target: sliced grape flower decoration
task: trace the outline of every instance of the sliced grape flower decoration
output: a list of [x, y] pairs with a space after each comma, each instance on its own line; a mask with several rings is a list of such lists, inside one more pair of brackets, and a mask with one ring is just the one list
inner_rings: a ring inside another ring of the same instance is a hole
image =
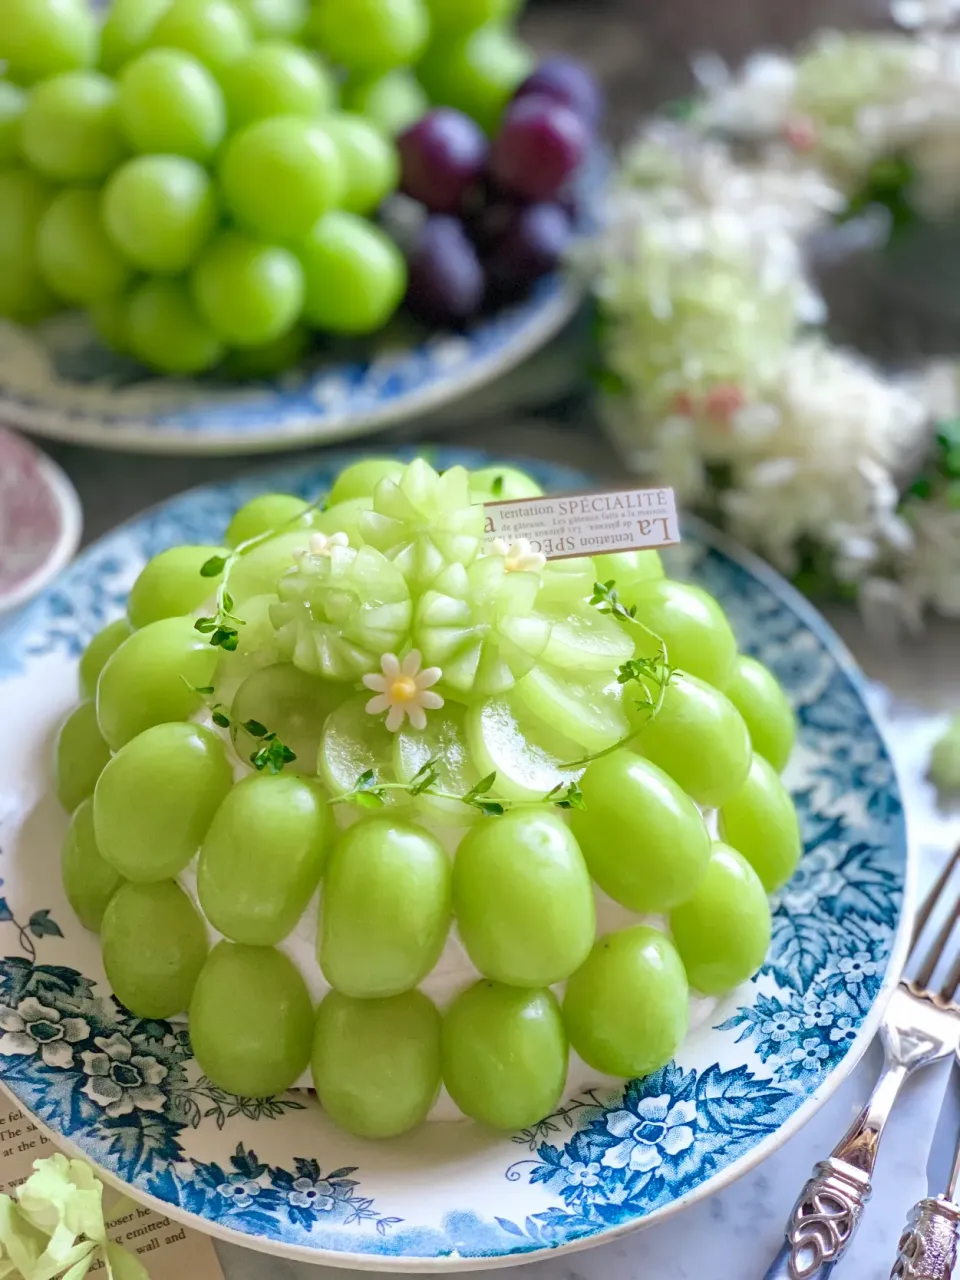
[[533, 611], [541, 580], [532, 572], [509, 572], [502, 556], [479, 557], [469, 568], [457, 563], [449, 566], [422, 597], [415, 613], [414, 634], [425, 660], [442, 668], [444, 687], [465, 699], [490, 697], [507, 691], [532, 668], [550, 639], [550, 622]]
[[545, 568], [547, 561], [543, 553], [535, 550], [528, 539], [520, 539], [510, 544], [504, 539], [497, 539], [490, 545], [489, 552], [503, 558], [505, 569], [509, 572], [525, 572], [538, 573]]
[[361, 513], [360, 532], [365, 541], [383, 553], [402, 573], [412, 592], [424, 590], [451, 564], [468, 565], [478, 556], [483, 532], [483, 509], [470, 501], [468, 472], [457, 466], [439, 475], [424, 459], [415, 459], [397, 480], [387, 478], [381, 481], [374, 492], [372, 511]]
[[412, 612], [410, 594], [401, 572], [371, 546], [357, 550], [330, 542], [320, 552], [310, 548], [279, 584], [279, 601], [270, 611], [282, 654], [303, 672], [333, 680], [351, 680], [378, 669], [381, 654], [401, 651], [409, 634]]
[[376, 694], [365, 706], [368, 714], [377, 715], [387, 712], [385, 726], [389, 732], [396, 733], [408, 717], [413, 728], [421, 732], [427, 728], [427, 710], [438, 710], [444, 706], [444, 698], [431, 688], [442, 678], [442, 669], [435, 667], [422, 668], [422, 657], [419, 651], [413, 649], [402, 661], [393, 653], [383, 654], [381, 661], [381, 674], [368, 674], [363, 677], [363, 684]]

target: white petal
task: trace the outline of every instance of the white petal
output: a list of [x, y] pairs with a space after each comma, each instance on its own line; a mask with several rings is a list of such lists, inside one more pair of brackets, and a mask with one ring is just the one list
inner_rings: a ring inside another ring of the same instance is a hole
[[372, 673], [362, 676], [362, 682], [367, 688], [377, 692], [384, 693], [386, 692], [388, 681], [387, 677], [381, 674]]
[[41, 1054], [43, 1061], [49, 1066], [64, 1069], [73, 1067], [73, 1053], [68, 1044], [63, 1039], [53, 1042], [49, 1042], [42, 1047]]
[[378, 715], [382, 713], [392, 706], [390, 698], [385, 694], [379, 694], [367, 702], [365, 709], [368, 714], [374, 715]]
[[427, 718], [423, 707], [417, 704], [410, 704], [408, 707], [408, 714], [411, 724], [416, 730], [421, 731], [425, 729], [427, 724]]
[[497, 537], [488, 547], [488, 553], [505, 557], [510, 554], [510, 547], [506, 540]]
[[422, 662], [422, 656], [419, 650], [413, 649], [405, 658], [402, 664], [401, 670], [404, 675], [412, 677], [416, 677], [420, 669]]
[[384, 676], [391, 680], [395, 680], [400, 673], [400, 664], [398, 658], [393, 653], [384, 653], [381, 658], [381, 668]]
[[61, 1021], [61, 1016], [57, 1010], [41, 1004], [35, 997], [29, 997], [20, 1002], [17, 1012], [29, 1023], [42, 1020], [57, 1022]]
[[23, 1031], [25, 1026], [24, 1019], [14, 1010], [6, 1006], [0, 1006], [0, 1029], [12, 1032]]
[[337, 532], [332, 535], [329, 541], [330, 547], [345, 547], [349, 546], [349, 538], [347, 534], [343, 532]]
[[416, 678], [416, 682], [418, 689], [422, 690], [427, 689], [436, 684], [442, 677], [442, 669], [438, 667], [431, 667], [425, 669], [418, 674]]
[[386, 727], [389, 732], [397, 732], [403, 723], [407, 712], [405, 707], [400, 705], [395, 705], [391, 707], [385, 722]]
[[21, 1055], [31, 1055], [37, 1051], [38, 1044], [32, 1037], [24, 1032], [7, 1032], [0, 1039], [0, 1055], [6, 1056]]
[[444, 698], [440, 695], [434, 692], [427, 690], [421, 692], [418, 700], [421, 707], [431, 710], [435, 710], [441, 708], [444, 704]]

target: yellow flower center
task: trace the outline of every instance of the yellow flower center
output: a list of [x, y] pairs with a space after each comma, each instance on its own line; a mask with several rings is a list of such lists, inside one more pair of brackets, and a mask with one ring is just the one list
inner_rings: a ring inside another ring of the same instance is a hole
[[417, 696], [418, 691], [416, 681], [410, 676], [402, 675], [392, 682], [391, 693], [393, 700], [400, 702], [409, 702]]

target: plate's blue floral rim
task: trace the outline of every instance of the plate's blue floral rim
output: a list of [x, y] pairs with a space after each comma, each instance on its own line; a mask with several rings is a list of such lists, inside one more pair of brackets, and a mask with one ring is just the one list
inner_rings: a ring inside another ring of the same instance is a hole
[[0, 421], [38, 435], [102, 447], [160, 453], [244, 453], [295, 448], [310, 443], [327, 444], [373, 432], [435, 410], [510, 371], [554, 337], [573, 316], [584, 295], [584, 286], [563, 272], [542, 279], [526, 300], [483, 319], [461, 334], [435, 333], [424, 337], [399, 321], [394, 332], [334, 349], [318, 363], [270, 381], [230, 384], [208, 379], [181, 381], [160, 379], [103, 349], [82, 317], [70, 313], [29, 331], [0, 319]]
[[[505, 1265], [606, 1240], [662, 1218], [744, 1174], [790, 1137], [848, 1075], [873, 1036], [904, 959], [912, 884], [901, 799], [892, 763], [866, 705], [857, 666], [823, 619], [770, 569], [694, 521], [685, 532], [695, 556], [694, 578], [719, 595], [745, 647], [774, 668], [798, 708], [801, 766], [790, 775], [803, 826], [806, 853], [795, 878], [777, 898], [772, 949], [762, 974], [722, 1009], [722, 1020], [664, 1069], [615, 1092], [588, 1089], [533, 1129], [515, 1135], [495, 1178], [477, 1159], [477, 1201], [448, 1206], [437, 1220], [396, 1212], [377, 1166], [377, 1144], [359, 1144], [334, 1168], [294, 1133], [288, 1156], [261, 1159], [256, 1149], [277, 1151], [277, 1133], [304, 1104], [294, 1096], [257, 1102], [230, 1097], [197, 1076], [183, 1028], [135, 1019], [79, 971], [46, 962], [72, 921], [32, 898], [25, 912], [0, 899], [0, 923], [13, 930], [23, 952], [0, 962], [0, 1079], [56, 1141], [91, 1158], [107, 1175], [165, 1213], [229, 1240], [297, 1260], [406, 1271], [469, 1269]], [[103, 538], [0, 637], [0, 683], [52, 654], [77, 655], [90, 635], [122, 607], [132, 564], [177, 541], [215, 541], [237, 503], [277, 487], [314, 496], [353, 455], [329, 455], [318, 462], [185, 494]], [[556, 491], [583, 488], [586, 476], [536, 462], [529, 469]], [[431, 450], [436, 466], [489, 464], [486, 456], [462, 450]], [[440, 1196], [446, 1167], [429, 1196]], [[492, 1195], [504, 1211], [490, 1212]]]

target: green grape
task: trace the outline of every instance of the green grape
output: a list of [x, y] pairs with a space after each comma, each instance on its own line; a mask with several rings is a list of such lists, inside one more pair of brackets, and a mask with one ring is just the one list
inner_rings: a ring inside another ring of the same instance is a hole
[[380, 668], [380, 654], [400, 652], [409, 633], [412, 609], [409, 590], [400, 570], [370, 545], [357, 549], [336, 546], [327, 554], [306, 554], [299, 559], [296, 569], [279, 581], [280, 602], [271, 612], [281, 653], [303, 671], [332, 680], [352, 680]]
[[749, 733], [741, 715], [725, 696], [702, 680], [677, 672], [667, 687], [661, 709], [653, 718], [646, 709], [635, 710], [633, 693], [637, 686], [626, 686], [624, 697], [634, 722], [644, 728], [633, 746], [670, 776], [699, 804], [711, 809], [721, 806], [742, 786], [748, 774], [753, 753]]
[[544, 662], [563, 669], [581, 672], [596, 671], [611, 674], [632, 656], [634, 649], [634, 636], [612, 618], [588, 606], [552, 605], [542, 611], [551, 624], [550, 638], [541, 656]]
[[[429, 762], [434, 761], [437, 775], [436, 788], [455, 796], [463, 796], [482, 780], [468, 747], [465, 723], [465, 708], [449, 701], [444, 708], [430, 713], [425, 730], [416, 730], [406, 724], [394, 736], [393, 772], [400, 781], [411, 782]], [[479, 811], [457, 800], [436, 797], [425, 793], [416, 798], [416, 805], [428, 820], [460, 826], [471, 823], [480, 817]]]
[[219, 173], [224, 199], [231, 213], [247, 230], [280, 241], [296, 241], [305, 238], [318, 219], [339, 203], [345, 188], [345, 176], [339, 148], [320, 123], [291, 116], [278, 116], [249, 124], [230, 139], [220, 160]]
[[335, 82], [316, 57], [295, 45], [275, 41], [258, 44], [229, 67], [223, 77], [231, 127], [236, 129], [255, 121], [275, 116], [300, 116], [311, 119], [332, 111], [336, 100]]
[[565, 770], [561, 766], [578, 758], [582, 753], [577, 744], [568, 740], [521, 705], [515, 691], [468, 707], [465, 724], [473, 762], [483, 778], [496, 772], [496, 791], [509, 799], [536, 801], [557, 787], [565, 786], [579, 778], [582, 770]]
[[221, 377], [230, 380], [273, 381], [277, 376], [296, 366], [302, 362], [310, 345], [310, 336], [303, 324], [297, 324], [271, 342], [228, 352], [221, 366]]
[[126, 293], [103, 298], [89, 305], [88, 314], [96, 335], [104, 346], [118, 354], [129, 355], [128, 328], [129, 298]]
[[569, 559], [548, 561], [539, 573], [541, 586], [537, 598], [538, 609], [550, 606], [568, 611], [581, 612], [591, 599], [597, 579], [594, 563], [591, 557], [573, 557]]
[[281, 532], [267, 541], [248, 550], [234, 565], [230, 580], [231, 593], [236, 601], [241, 603], [255, 596], [270, 594], [276, 594], [280, 580], [295, 567], [298, 558], [308, 547], [312, 530], [304, 525], [290, 525], [290, 532]]
[[113, 993], [136, 1017], [165, 1019], [186, 1010], [207, 956], [208, 943], [203, 921], [189, 898], [173, 880], [164, 880], [153, 884], [122, 884], [112, 896], [104, 912], [100, 929], [104, 968]]
[[[367, 713], [365, 708], [370, 696], [365, 693], [345, 701], [329, 715], [323, 727], [318, 762], [318, 770], [322, 781], [334, 796], [353, 790], [360, 776], [372, 770], [378, 783], [393, 782], [393, 736], [385, 728], [381, 720]], [[388, 792], [385, 798], [387, 806], [403, 806], [409, 801], [403, 792]]]
[[549, 643], [551, 632], [549, 620], [533, 612], [540, 581], [534, 573], [509, 572], [501, 556], [477, 558], [468, 568], [457, 561], [445, 567], [419, 601], [414, 619], [414, 634], [426, 664], [442, 667], [444, 686], [461, 698], [483, 698], [505, 693], [532, 668]]
[[281, 246], [265, 244], [241, 232], [227, 229], [218, 233], [201, 254], [192, 271], [191, 286], [199, 311], [218, 337], [228, 344], [239, 347], [255, 346], [275, 340], [293, 327], [301, 311], [304, 295], [303, 271], [296, 257]]
[[287, 957], [272, 948], [221, 942], [213, 949], [196, 983], [189, 1011], [190, 1040], [201, 1070], [221, 1089], [246, 1097], [268, 1097], [292, 1087], [309, 1065], [313, 1026], [313, 1011], [307, 988], [299, 971]]
[[398, 68], [377, 77], [361, 77], [348, 80], [341, 95], [343, 108], [368, 119], [388, 136], [396, 137], [428, 112], [430, 104], [425, 92], [413, 74], [407, 68]]
[[[736, 641], [729, 624], [718, 603], [701, 588], [665, 579], [635, 583], [624, 597], [625, 603], [637, 609], [637, 619], [663, 640], [672, 666], [723, 690], [732, 676], [737, 655]], [[628, 633], [637, 643], [637, 653], [652, 656], [657, 652], [656, 642], [631, 626]]]
[[234, 696], [231, 711], [231, 731], [238, 756], [246, 762], [261, 746], [260, 740], [242, 727], [251, 720], [273, 731], [297, 758], [285, 767], [285, 772], [315, 776], [321, 735], [328, 715], [351, 694], [351, 686], [322, 680], [300, 671], [290, 664], [279, 663], [260, 668], [245, 679]]
[[514, 704], [530, 713], [543, 723], [590, 752], [604, 750], [628, 735], [629, 724], [622, 707], [623, 686], [615, 681], [576, 679], [565, 672], [555, 672], [538, 665], [518, 682], [513, 698]]
[[297, 38], [302, 32], [309, 16], [309, 0], [234, 0], [234, 5], [245, 17], [255, 37], [260, 40]]
[[200, 251], [216, 224], [217, 210], [212, 183], [203, 168], [184, 157], [151, 155], [134, 158], [119, 168], [106, 185], [103, 196], [103, 215], [108, 232], [117, 246], [135, 266], [149, 272], [176, 274], [186, 269]]
[[665, 575], [661, 557], [656, 550], [636, 551], [612, 553], [593, 557], [598, 582], [604, 583], [613, 580], [621, 596], [629, 598], [632, 588], [645, 581], [662, 579]]
[[70, 713], [58, 733], [55, 751], [55, 788], [58, 800], [66, 811], [72, 813], [81, 802], [92, 796], [97, 780], [111, 757], [110, 751], [99, 730], [95, 703], [91, 700], [83, 702]]
[[341, 532], [347, 534], [351, 546], [358, 549], [365, 543], [360, 528], [360, 524], [364, 512], [372, 510], [373, 503], [371, 498], [355, 498], [329, 507], [325, 510], [314, 514], [311, 518], [312, 528], [329, 536]]
[[585, 964], [567, 982], [562, 1013], [571, 1045], [594, 1070], [631, 1079], [647, 1075], [667, 1064], [686, 1037], [689, 1018], [688, 983], [681, 959], [672, 943], [663, 933], [641, 924], [599, 938]]
[[726, 695], [740, 712], [747, 725], [754, 749], [779, 772], [785, 768], [793, 748], [796, 730], [796, 723], [793, 710], [783, 690], [771, 671], [753, 658], [741, 656], [736, 661], [733, 675], [725, 690]]
[[54, 193], [45, 180], [27, 169], [11, 168], [0, 171], [0, 315], [28, 322], [39, 318], [56, 307], [56, 300], [43, 280], [39, 270], [37, 237], [38, 227]]
[[15, 163], [19, 155], [21, 123], [27, 100], [24, 91], [7, 81], [0, 79], [0, 165], [6, 166]]
[[593, 878], [608, 895], [635, 912], [659, 912], [668, 910], [691, 897], [704, 874], [710, 857], [710, 836], [695, 804], [668, 775], [649, 762], [623, 750], [590, 763], [580, 782], [585, 808], [571, 811], [571, 825]]
[[534, 479], [519, 469], [507, 466], [494, 466], [470, 472], [470, 490], [472, 500], [479, 503], [506, 501], [542, 496], [544, 490]]
[[432, 44], [418, 66], [418, 76], [433, 104], [453, 107], [472, 117], [491, 135], [495, 133], [505, 108], [520, 84], [533, 68], [533, 56], [512, 34], [494, 24], [450, 41], [438, 41]]
[[129, 300], [128, 313], [129, 336], [131, 351], [144, 363], [164, 373], [173, 374], [198, 374], [212, 367], [218, 360], [222, 351], [222, 344], [197, 311], [187, 286], [180, 280], [153, 278], [145, 281], [136, 289]]
[[57, 181], [78, 182], [103, 179], [121, 160], [125, 151], [117, 120], [117, 89], [114, 82], [100, 73], [91, 71], [71, 71], [45, 81], [31, 92], [21, 124], [21, 149], [28, 163], [45, 176]]
[[434, 968], [445, 944], [451, 920], [451, 863], [441, 843], [424, 828], [385, 817], [370, 817], [350, 827], [340, 837], [331, 854], [324, 885], [318, 958], [326, 980], [338, 991], [357, 998], [389, 997], [412, 989]]
[[404, 464], [398, 460], [387, 458], [368, 458], [350, 465], [340, 472], [329, 493], [327, 500], [330, 507], [359, 498], [371, 498], [379, 482], [386, 478], [396, 481], [403, 475]]
[[575, 838], [559, 814], [545, 808], [520, 809], [473, 828], [459, 845], [454, 866], [453, 901], [460, 937], [472, 961], [484, 976], [499, 982], [522, 987], [545, 987], [566, 979], [587, 957], [595, 939], [596, 919], [590, 875]]
[[692, 898], [670, 914], [670, 930], [690, 983], [696, 990], [709, 995], [719, 995], [731, 990], [752, 977], [763, 964], [771, 938], [771, 912], [765, 889], [755, 871], [741, 854], [721, 843], [714, 843], [706, 873]]
[[380, 228], [351, 213], [333, 211], [316, 222], [299, 248], [306, 280], [305, 317], [310, 325], [323, 331], [343, 335], [362, 336], [382, 328], [395, 312], [403, 299], [407, 284], [406, 263], [398, 247]]
[[225, 544], [232, 549], [260, 535], [286, 527], [292, 529], [305, 525], [308, 519], [298, 520], [308, 508], [308, 503], [292, 495], [282, 494], [266, 494], [253, 499], [238, 509], [231, 520], [226, 532]]
[[380, 550], [399, 567], [406, 580], [418, 588], [428, 587], [449, 563], [470, 564], [478, 554], [483, 534], [483, 510], [470, 503], [467, 472], [461, 467], [454, 467], [439, 475], [424, 458], [417, 458], [405, 468], [398, 480], [386, 477], [375, 487], [373, 512], [361, 516], [360, 531], [366, 541]]
[[339, 148], [346, 176], [346, 188], [341, 203], [343, 209], [350, 214], [371, 215], [385, 198], [397, 189], [400, 173], [399, 155], [393, 142], [379, 129], [363, 117], [348, 112], [339, 112], [326, 116], [322, 123]]
[[255, 946], [271, 946], [283, 940], [294, 929], [319, 884], [325, 858], [329, 811], [321, 791], [307, 780], [294, 776], [265, 774], [244, 779], [228, 793], [213, 818], [203, 843], [198, 864], [198, 896], [205, 916], [217, 930], [231, 940]]
[[232, 787], [232, 773], [221, 738], [203, 726], [181, 723], [163, 723], [146, 730], [121, 748], [102, 771], [94, 793], [94, 815], [98, 846], [104, 858], [130, 882], [149, 883], [178, 875], [197, 853], [218, 808]]
[[170, 5], [171, 0], [112, 0], [101, 33], [101, 45], [100, 66], [106, 73], [115, 74], [129, 61], [142, 53], [147, 46], [159, 19]]
[[226, 107], [222, 91], [213, 76], [202, 63], [188, 54], [174, 49], [152, 49], [126, 65], [119, 79], [118, 111], [121, 131], [134, 152], [180, 155], [202, 163], [211, 158], [226, 134]]
[[150, 40], [151, 45], [182, 50], [192, 55], [218, 74], [247, 52], [252, 42], [252, 36], [246, 20], [234, 5], [227, 0], [175, 0], [162, 14], [153, 30]]
[[101, 630], [91, 639], [79, 662], [79, 686], [81, 697], [85, 699], [95, 698], [99, 676], [108, 659], [132, 633], [132, 628], [127, 618], [117, 618]]
[[6, 74], [19, 83], [32, 83], [60, 73], [92, 66], [96, 60], [98, 39], [96, 19], [84, 0], [4, 0], [0, 10], [0, 60], [8, 63]]
[[75, 810], [61, 850], [61, 872], [64, 889], [69, 903], [85, 928], [99, 933], [104, 912], [111, 898], [124, 881], [114, 868], [102, 858], [97, 847], [94, 828], [92, 799], [87, 799]]
[[101, 734], [115, 752], [147, 728], [167, 722], [187, 719], [201, 707], [201, 698], [190, 689], [211, 686], [221, 654], [195, 629], [190, 618], [170, 618], [155, 622], [129, 636], [106, 661], [97, 684], [97, 711]]
[[537, 1123], [554, 1110], [564, 1090], [568, 1065], [567, 1039], [556, 998], [550, 990], [530, 991], [482, 980], [460, 994], [447, 1011], [442, 1024], [442, 1067], [444, 1083], [457, 1106], [472, 1119], [504, 1131], [517, 1131]]
[[230, 703], [245, 680], [257, 671], [280, 661], [275, 634], [270, 617], [270, 609], [277, 602], [274, 595], [252, 596], [239, 605], [234, 603], [233, 615], [237, 618], [237, 648], [220, 662], [213, 681], [216, 700], [226, 705]]
[[504, 20], [511, 14], [511, 0], [424, 0], [430, 15], [434, 39], [471, 32], [487, 24]]
[[743, 786], [721, 809], [719, 826], [721, 838], [742, 854], [755, 870], [769, 894], [781, 887], [793, 876], [802, 852], [802, 842], [798, 818], [791, 797], [774, 769], [762, 756], [754, 755], [749, 774]]
[[37, 232], [37, 253], [40, 270], [46, 282], [57, 295], [67, 301], [80, 304], [92, 304], [123, 292], [131, 277], [130, 267], [108, 237], [101, 218], [99, 192], [86, 188], [68, 188], [54, 197], [39, 225]]
[[134, 628], [138, 629], [165, 618], [179, 617], [193, 612], [214, 595], [221, 575], [206, 577], [201, 574], [202, 568], [209, 560], [227, 555], [223, 547], [187, 545], [166, 549], [148, 562], [135, 581], [128, 597], [128, 616]]
[[429, 36], [429, 18], [422, 0], [314, 0], [307, 34], [332, 61], [345, 67], [352, 73], [365, 75], [374, 74], [414, 62], [423, 50]]
[[387, 998], [358, 1000], [331, 990], [318, 1009], [312, 1056], [313, 1081], [321, 1104], [335, 1122], [350, 1133], [367, 1139], [385, 1139], [405, 1133], [425, 1120], [440, 1091], [440, 1018], [433, 1003], [418, 990]]

